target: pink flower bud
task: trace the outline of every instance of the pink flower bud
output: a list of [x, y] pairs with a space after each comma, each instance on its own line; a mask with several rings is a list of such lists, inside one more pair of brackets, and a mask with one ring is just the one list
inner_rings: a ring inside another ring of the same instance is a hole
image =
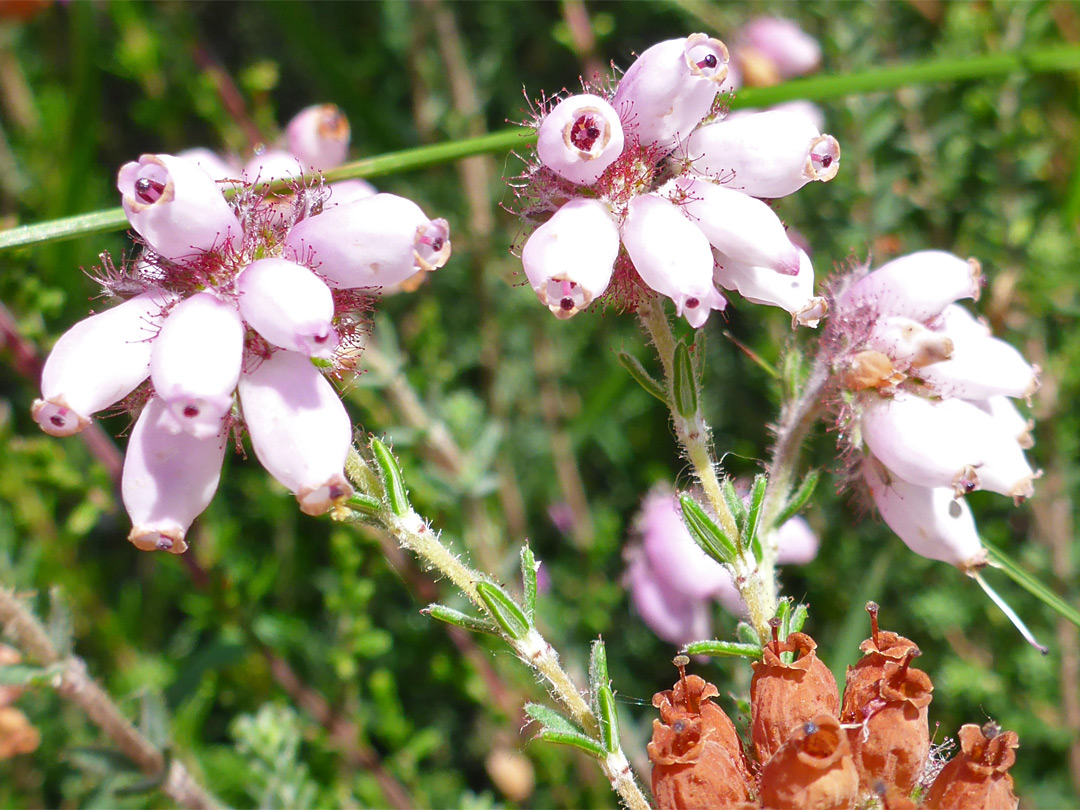
[[128, 445], [122, 476], [122, 498], [133, 525], [128, 539], [141, 550], [167, 550], [179, 554], [186, 550], [185, 534], [192, 522], [210, 503], [218, 485], [227, 439], [225, 435], [214, 434], [199, 438], [188, 433], [174, 431], [172, 417], [163, 401], [155, 397], [147, 403], [133, 429]]
[[303, 176], [304, 168], [297, 157], [289, 152], [282, 150], [268, 150], [254, 156], [244, 165], [243, 174], [249, 182], [268, 183], [281, 180], [294, 180]]
[[593, 199], [573, 199], [567, 203], [529, 237], [522, 251], [522, 262], [529, 281], [541, 301], [557, 318], [566, 319], [587, 307], [607, 288], [619, 247], [618, 228], [608, 208], [603, 202]]
[[176, 156], [181, 158], [197, 165], [202, 169], [215, 181], [237, 180], [241, 177], [242, 171], [239, 167], [207, 148], [198, 147], [181, 151]]
[[214, 180], [199, 166], [181, 158], [164, 154], [152, 155], [146, 154], [120, 168], [116, 185], [123, 196], [123, 208], [131, 225], [158, 255], [174, 260], [197, 253], [221, 248], [232, 238], [239, 238], [243, 232], [239, 222]]
[[911, 484], [892, 474], [874, 458], [868, 457], [863, 464], [863, 475], [872, 496], [885, 522], [911, 550], [926, 558], [947, 562], [965, 570], [979, 566], [985, 561], [986, 553], [979, 539], [969, 507], [962, 499], [956, 498], [951, 487], [925, 487]]
[[263, 337], [273, 345], [313, 357], [332, 359], [339, 338], [333, 327], [334, 303], [330, 289], [309, 268], [281, 259], [271, 258], [258, 260], [247, 266], [238, 276], [237, 283], [240, 292], [239, 307], [242, 318]]
[[799, 250], [800, 262], [799, 272], [795, 276], [781, 274], [767, 267], [757, 267], [739, 263], [715, 249], [713, 276], [715, 282], [725, 289], [736, 290], [747, 300], [753, 303], [780, 307], [793, 315], [793, 323], [815, 328], [827, 310], [825, 299], [814, 295], [814, 270], [809, 256], [803, 251]]
[[381, 193], [373, 196], [325, 209], [322, 213], [299, 222], [293, 227], [286, 240], [284, 257], [304, 262], [310, 250], [314, 253], [316, 269], [332, 288], [386, 287], [403, 281], [419, 271], [432, 271], [444, 265], [451, 253], [448, 224], [444, 219], [429, 220], [417, 204], [393, 194]]
[[653, 45], [641, 54], [622, 77], [612, 103], [627, 127], [643, 145], [657, 144], [662, 149], [672, 149], [678, 141], [688, 136], [710, 110], [721, 83], [727, 74], [728, 50], [722, 42], [699, 33], [686, 38], [670, 40]]
[[932, 391], [941, 396], [956, 397], [973, 400], [1000, 394], [1012, 397], [1028, 397], [1038, 388], [1038, 369], [1028, 363], [1018, 351], [1006, 342], [990, 336], [989, 330], [958, 305], [949, 305], [940, 319], [955, 349], [948, 359], [928, 365], [920, 370], [919, 375]]
[[671, 182], [664, 189], [686, 199], [681, 206], [682, 212], [698, 226], [715, 248], [737, 262], [753, 266], [769, 268], [785, 275], [797, 276], [801, 265], [799, 251], [791, 242], [781, 221], [767, 204], [750, 196], [702, 178], [682, 177]]
[[545, 117], [538, 130], [537, 153], [542, 163], [559, 175], [577, 184], [592, 184], [623, 151], [624, 139], [622, 125], [614, 108], [603, 98], [588, 93], [564, 98]]
[[678, 315], [684, 315], [695, 329], [704, 324], [711, 310], [722, 310], [726, 304], [725, 298], [712, 286], [712, 255], [708, 240], [699, 228], [689, 221], [672, 202], [654, 193], [635, 197], [627, 207], [627, 215], [622, 227], [623, 243], [640, 276], [651, 289], [673, 299]]
[[134, 390], [149, 374], [152, 342], [161, 326], [163, 308], [172, 300], [172, 295], [159, 290], [153, 290], [78, 322], [59, 339], [45, 362], [41, 381], [42, 399], [35, 400], [32, 410], [33, 417], [45, 432], [55, 436], [68, 436], [81, 431], [90, 424], [90, 416], [116, 403]]
[[271, 475], [296, 495], [302, 511], [311, 515], [322, 514], [353, 492], [342, 472], [353, 434], [350, 419], [333, 387], [303, 354], [279, 350], [242, 377], [239, 384], [241, 407], [257, 458]]
[[198, 439], [219, 435], [224, 417], [230, 411], [240, 371], [244, 342], [244, 327], [235, 304], [220, 299], [212, 293], [198, 293], [176, 305], [165, 321], [153, 346], [150, 371], [156, 393], [167, 406], [172, 419], [171, 429], [186, 431]]
[[685, 143], [686, 152], [693, 161], [693, 172], [722, 180], [728, 188], [740, 191], [753, 197], [776, 198], [791, 194], [812, 180], [828, 181], [835, 177], [840, 164], [840, 149], [835, 137], [822, 134], [806, 116], [789, 110], [776, 109], [757, 113], [734, 116], [705, 126], [695, 131]]
[[804, 31], [792, 20], [776, 17], [759, 17], [750, 21], [740, 32], [740, 45], [748, 46], [772, 62], [781, 78], [792, 78], [813, 72], [821, 65], [821, 47], [816, 40]]
[[865, 306], [872, 306], [881, 315], [897, 315], [924, 322], [936, 317], [950, 304], [962, 298], [978, 299], [981, 270], [979, 263], [973, 259], [965, 260], [944, 251], [920, 251], [893, 260], [858, 281], [845, 291], [838, 302], [841, 308], [848, 311]]
[[297, 158], [306, 169], [325, 171], [341, 165], [346, 159], [350, 138], [349, 120], [335, 104], [321, 104], [307, 107], [291, 119], [286, 129], [288, 151]]

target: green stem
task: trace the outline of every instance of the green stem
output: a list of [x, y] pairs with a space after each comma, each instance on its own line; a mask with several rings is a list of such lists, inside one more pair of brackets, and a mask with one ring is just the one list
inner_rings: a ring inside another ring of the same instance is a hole
[[1015, 582], [1061, 616], [1080, 628], [1080, 611], [1052, 591], [1049, 586], [1024, 569], [1014, 560], [1000, 549], [983, 540], [991, 565], [1001, 570]]
[[[1065, 46], [1021, 52], [932, 59], [835, 76], [824, 76], [795, 80], [771, 87], [742, 89], [731, 102], [731, 108], [761, 107], [796, 99], [823, 101], [896, 89], [900, 87], [1002, 77], [1012, 75], [1080, 71], [1080, 47]], [[474, 155], [503, 152], [508, 149], [531, 146], [534, 134], [520, 127], [478, 137], [415, 148], [352, 162], [325, 173], [328, 181], [381, 176], [450, 162]], [[114, 208], [0, 231], [0, 250], [72, 238], [90, 233], [120, 230], [127, 224], [122, 209]]]

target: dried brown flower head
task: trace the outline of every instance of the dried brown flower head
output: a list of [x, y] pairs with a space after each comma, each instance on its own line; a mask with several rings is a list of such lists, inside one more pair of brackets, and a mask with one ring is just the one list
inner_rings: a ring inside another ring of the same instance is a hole
[[853, 807], [858, 793], [859, 780], [846, 735], [834, 715], [820, 714], [795, 729], [787, 741], [765, 765], [761, 773], [759, 796], [762, 806], [774, 810], [846, 810]]
[[842, 723], [861, 723], [865, 718], [864, 708], [871, 702], [878, 699], [879, 686], [886, 663], [903, 661], [910, 651], [919, 649], [914, 642], [896, 633], [878, 629], [878, 605], [870, 601], [865, 607], [871, 617], [872, 632], [870, 637], [861, 643], [860, 650], [865, 654], [856, 665], [848, 668], [840, 718]]
[[974, 724], [963, 725], [959, 733], [961, 751], [945, 765], [927, 794], [924, 805], [927, 810], [1016, 810], [1019, 802], [1013, 791], [1013, 780], [1008, 771], [1016, 760], [1015, 750], [1019, 745], [1017, 733], [1010, 731], [1003, 732], [996, 724], [990, 723], [981, 728]]
[[[821, 714], [837, 717], [839, 712], [839, 700], [836, 682], [831, 672], [816, 656], [816, 642], [808, 635], [801, 633], [791, 633], [783, 643], [777, 639], [774, 627], [774, 640], [766, 645], [763, 651], [763, 660], [752, 664], [754, 671], [750, 689], [752, 717], [751, 735], [759, 762], [766, 762], [785, 742], [792, 730]], [[792, 663], [785, 663], [781, 657], [784, 653], [793, 653]]]
[[920, 778], [930, 750], [928, 707], [932, 697], [933, 684], [926, 673], [908, 666], [919, 650], [911, 649], [903, 662], [886, 662], [877, 698], [863, 707], [864, 720], [860, 726], [848, 726], [848, 736], [863, 789], [878, 790], [881, 785], [899, 795], [909, 793]]
[[647, 746], [649, 759], [653, 763], [652, 786], [657, 810], [689, 810], [693, 808], [728, 808], [750, 800], [750, 775], [740, 739], [731, 720], [711, 699], [719, 694], [716, 686], [695, 675], [687, 676], [684, 670], [689, 658], [681, 655], [674, 660], [680, 671], [680, 679], [672, 689], [654, 694], [653, 705], [660, 709], [660, 719], [654, 720], [652, 741]]

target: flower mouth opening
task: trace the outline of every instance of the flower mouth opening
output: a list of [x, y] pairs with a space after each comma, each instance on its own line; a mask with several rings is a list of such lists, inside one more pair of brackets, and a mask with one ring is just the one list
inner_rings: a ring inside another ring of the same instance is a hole
[[156, 205], [171, 202], [175, 196], [175, 188], [169, 171], [164, 164], [153, 155], [143, 155], [137, 164], [129, 164], [130, 169], [122, 179], [122, 192], [132, 209], [137, 212], [150, 208]]
[[337, 106], [332, 104], [326, 104], [320, 110], [319, 119], [317, 130], [320, 137], [331, 140], [340, 141], [347, 141], [351, 134], [351, 129], [347, 118]]
[[729, 53], [725, 44], [719, 40], [707, 37], [703, 34], [694, 34], [687, 38], [685, 58], [691, 72], [695, 76], [717, 83], [721, 82], [727, 77]]
[[128, 536], [128, 540], [138, 549], [144, 551], [166, 551], [170, 553], [179, 555], [187, 551], [188, 545], [184, 537], [184, 532], [177, 528], [159, 529], [152, 529], [140, 526], [134, 526]]
[[449, 226], [445, 219], [440, 218], [418, 227], [414, 244], [414, 255], [417, 269], [431, 273], [446, 264], [451, 254], [451, 244], [449, 238]]
[[591, 160], [599, 157], [610, 143], [612, 135], [611, 130], [601, 111], [593, 107], [581, 107], [576, 113], [573, 119], [564, 127], [564, 140], [567, 146], [575, 151], [582, 160]]
[[58, 437], [66, 437], [79, 433], [91, 424], [91, 420], [70, 408], [62, 399], [36, 400], [32, 407], [32, 416], [45, 433]]
[[335, 505], [352, 496], [354, 488], [339, 474], [333, 476], [320, 486], [302, 489], [296, 493], [297, 500], [302, 512], [308, 515], [315, 516], [323, 514], [332, 509]]
[[811, 180], [826, 182], [834, 178], [838, 172], [840, 163], [840, 147], [838, 142], [832, 135], [822, 135], [811, 142], [809, 153], [805, 169], [806, 176]]
[[542, 301], [558, 319], [568, 319], [590, 304], [592, 299], [581, 285], [564, 278], [550, 279], [543, 289]]

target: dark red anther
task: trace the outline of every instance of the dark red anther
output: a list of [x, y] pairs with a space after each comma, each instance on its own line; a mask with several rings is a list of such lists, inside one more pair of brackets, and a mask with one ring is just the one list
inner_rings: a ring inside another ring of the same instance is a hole
[[165, 188], [164, 184], [146, 177], [141, 177], [136, 180], [134, 184], [134, 191], [139, 200], [144, 203], [151, 204], [159, 200], [163, 193]]
[[199, 415], [200, 411], [198, 407], [194, 405], [190, 405], [185, 406], [183, 410], [183, 415], [187, 418], [193, 418]]
[[590, 152], [593, 148], [596, 141], [600, 138], [602, 131], [592, 115], [583, 115], [576, 120], [571, 128], [569, 140], [574, 147], [585, 152]]
[[696, 63], [699, 68], [706, 68], [711, 69], [717, 67], [718, 61], [714, 54], [709, 54], [699, 62]]
[[49, 421], [57, 427], [63, 427], [65, 424], [65, 420], [60, 414], [56, 414], [51, 416]]
[[700, 303], [699, 299], [692, 297], [685, 300], [685, 307], [689, 309], [693, 309], [698, 307]]
[[568, 296], [561, 299], [559, 305], [562, 310], [567, 311], [574, 309], [575, 305], [574, 300]]

